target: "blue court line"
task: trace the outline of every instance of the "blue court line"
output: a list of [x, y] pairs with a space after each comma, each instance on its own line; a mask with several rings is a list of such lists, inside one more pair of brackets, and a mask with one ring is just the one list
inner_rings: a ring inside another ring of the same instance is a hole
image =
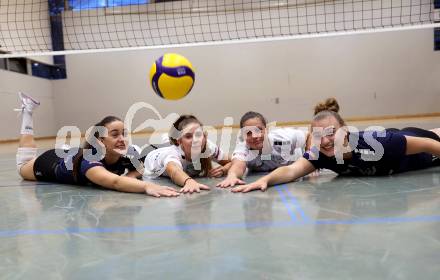
[[282, 202], [285, 206], [288, 212], [292, 222], [297, 222], [297, 220], [298, 220], [296, 215], [283, 192], [283, 191], [280, 185], [276, 185], [275, 188], [277, 191], [280, 197]]
[[280, 222], [263, 222], [241, 223], [219, 224], [196, 224], [164, 226], [151, 226], [129, 227], [94, 228], [76, 228], [54, 229], [39, 229], [17, 230], [4, 230], [0, 231], [0, 237], [13, 237], [27, 235], [33, 236], [40, 235], [59, 235], [81, 233], [110, 233], [133, 232], [137, 233], [146, 232], [159, 232], [188, 231], [212, 229], [230, 229], [253, 228], [266, 228], [264, 227], [272, 228], [277, 227], [284, 228], [293, 226], [291, 221], [282, 221]]
[[284, 184], [280, 186], [285, 192], [290, 199], [290, 201], [294, 206], [297, 212], [298, 212], [304, 223], [310, 223], [311, 221], [311, 219], [306, 215], [296, 197], [290, 192], [285, 184]]

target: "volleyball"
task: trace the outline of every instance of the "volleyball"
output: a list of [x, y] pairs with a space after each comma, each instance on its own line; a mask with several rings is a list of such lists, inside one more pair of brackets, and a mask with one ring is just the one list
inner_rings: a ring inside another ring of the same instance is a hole
[[173, 53], [166, 53], [158, 59], [153, 64], [150, 70], [150, 82], [153, 89], [159, 97], [169, 100], [177, 100], [186, 96], [191, 90], [194, 84], [195, 78], [193, 67], [190, 61], [181, 55]]

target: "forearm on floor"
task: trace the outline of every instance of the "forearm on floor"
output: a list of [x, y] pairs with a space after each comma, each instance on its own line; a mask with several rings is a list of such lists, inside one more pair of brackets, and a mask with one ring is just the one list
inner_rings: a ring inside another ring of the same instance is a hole
[[229, 177], [242, 178], [246, 170], [246, 164], [236, 163], [232, 162], [231, 165], [231, 167], [229, 168], [227, 176]]
[[181, 186], [183, 187], [189, 177], [190, 179], [191, 177], [183, 171], [180, 167], [173, 163], [169, 163], [166, 168], [167, 173], [170, 178], [176, 185]]
[[113, 189], [124, 192], [137, 193], [144, 193], [146, 192], [146, 188], [152, 183], [142, 181], [135, 178], [124, 176], [118, 176], [113, 185]]

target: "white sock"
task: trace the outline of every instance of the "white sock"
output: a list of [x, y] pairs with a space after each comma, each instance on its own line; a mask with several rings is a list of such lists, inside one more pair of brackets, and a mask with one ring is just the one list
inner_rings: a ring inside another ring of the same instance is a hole
[[31, 112], [24, 110], [23, 109], [22, 115], [22, 119], [21, 134], [33, 135], [34, 134], [33, 127], [33, 119], [32, 112]]
[[22, 166], [33, 159], [37, 156], [37, 148], [25, 147], [19, 147], [17, 150], [16, 159], [17, 169], [20, 175], [20, 170]]

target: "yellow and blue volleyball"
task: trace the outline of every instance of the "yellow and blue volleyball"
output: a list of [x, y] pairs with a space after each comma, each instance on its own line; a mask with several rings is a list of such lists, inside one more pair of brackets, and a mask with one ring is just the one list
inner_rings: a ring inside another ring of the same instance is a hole
[[191, 90], [194, 84], [195, 76], [193, 67], [190, 61], [181, 55], [173, 53], [167, 53], [155, 61], [150, 70], [150, 80], [153, 90], [162, 98], [169, 100], [177, 100], [186, 96]]

